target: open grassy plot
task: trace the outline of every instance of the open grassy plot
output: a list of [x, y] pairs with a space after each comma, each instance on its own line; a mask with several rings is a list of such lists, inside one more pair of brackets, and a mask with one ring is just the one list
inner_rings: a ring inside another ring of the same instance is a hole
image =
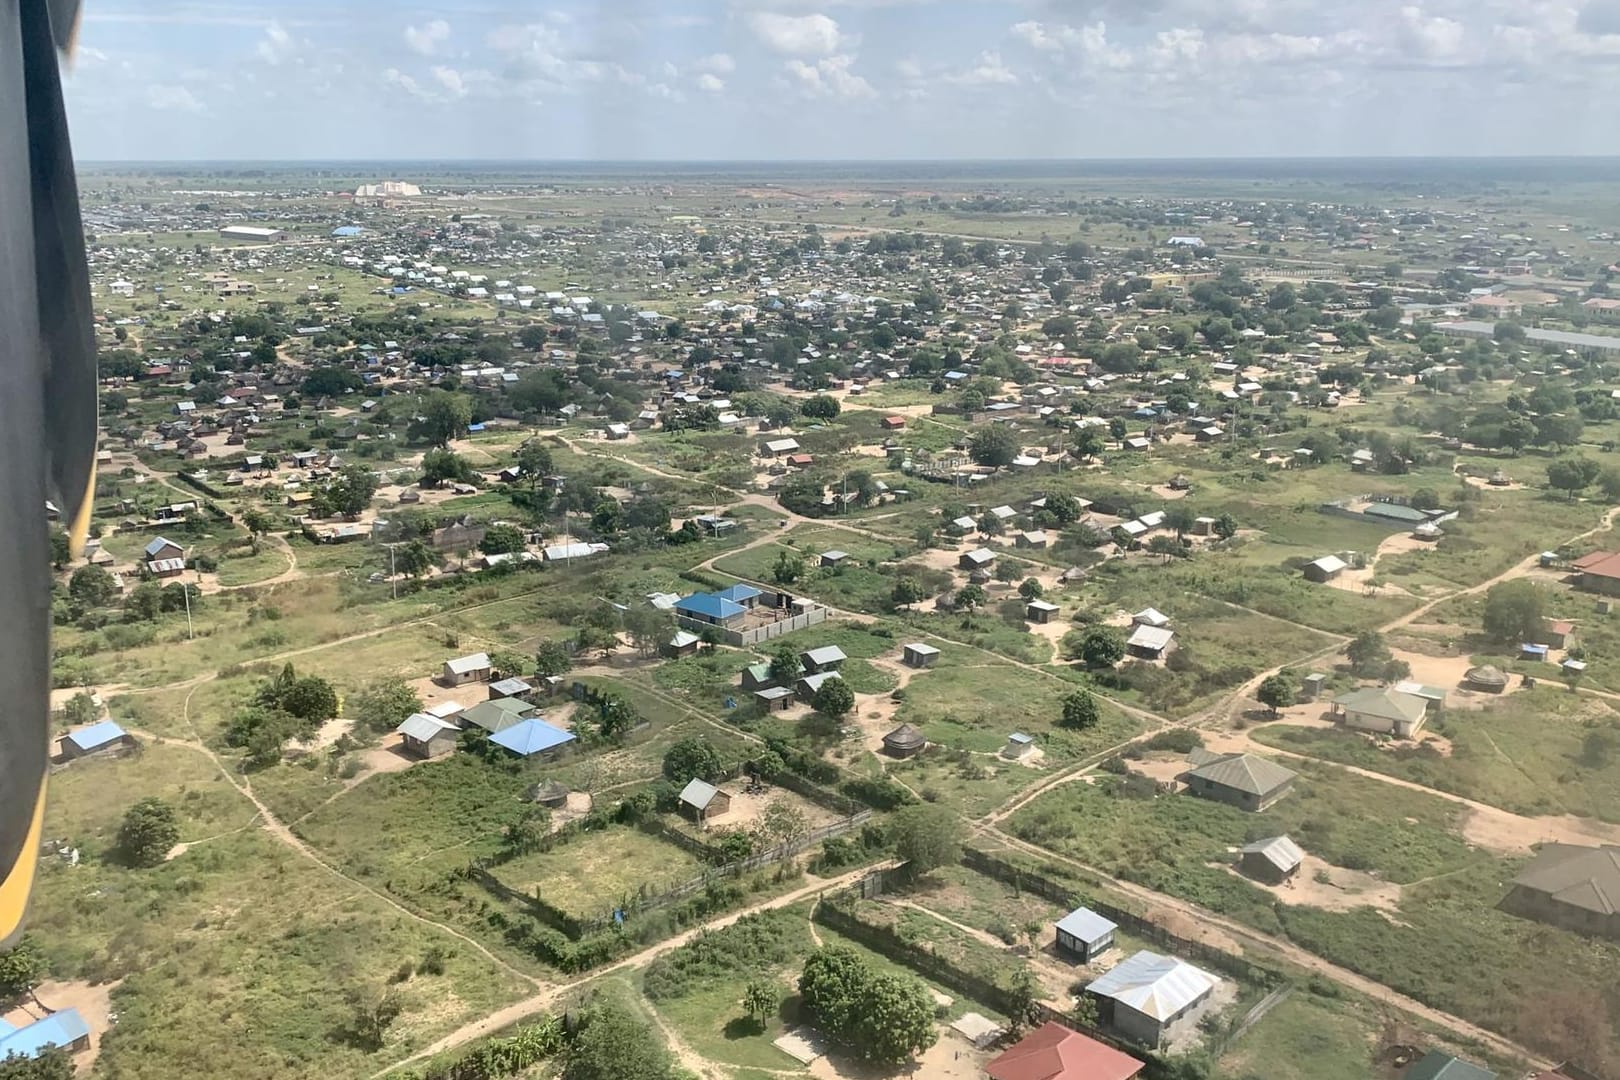
[[127, 806], [145, 797], [158, 797], [176, 808], [181, 828], [181, 843], [194, 842], [248, 825], [254, 812], [205, 755], [191, 748], [149, 741], [130, 757], [81, 759], [51, 775], [48, 786], [47, 836], [64, 840], [91, 856], [107, 855], [115, 845], [120, 820]]
[[1289, 999], [1271, 1011], [1220, 1058], [1214, 1075], [1220, 1080], [1364, 1080], [1374, 1074], [1373, 1053], [1380, 1022], [1364, 1008], [1358, 1008], [1341, 998], [1323, 998], [1307, 991], [1298, 991]]
[[702, 862], [682, 848], [631, 827], [618, 827], [586, 834], [571, 842], [558, 845], [549, 851], [521, 856], [492, 871], [503, 884], [526, 895], [538, 895], [572, 915], [584, 918], [602, 914], [618, 903], [643, 891], [652, 894], [691, 879], [702, 871]]
[[1429, 726], [1452, 743], [1448, 755], [1425, 746], [1382, 745], [1353, 732], [1272, 725], [1256, 729], [1254, 737], [1267, 745], [1382, 772], [1527, 815], [1570, 814], [1620, 823], [1620, 724], [1607, 704], [1554, 686], [1512, 693], [1480, 710], [1451, 710]]
[[219, 584], [228, 587], [249, 585], [275, 577], [289, 570], [292, 565], [287, 555], [279, 548], [269, 545], [263, 545], [257, 554], [243, 548], [235, 548], [220, 557], [217, 574]]

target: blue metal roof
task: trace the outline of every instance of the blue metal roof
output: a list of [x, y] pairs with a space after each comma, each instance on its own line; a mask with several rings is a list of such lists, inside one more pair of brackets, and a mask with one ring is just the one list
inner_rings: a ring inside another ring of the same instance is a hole
[[750, 585], [742, 583], [736, 583], [712, 595], [740, 604], [747, 600], [758, 598], [762, 595], [761, 590]]
[[676, 612], [692, 614], [714, 619], [728, 619], [743, 613], [744, 607], [718, 594], [698, 593], [683, 598], [676, 603], [675, 608]]
[[528, 756], [554, 748], [574, 740], [575, 736], [571, 733], [555, 727], [537, 718], [526, 719], [491, 736], [490, 741], [522, 756]]
[[90, 1033], [87, 1025], [75, 1008], [68, 1008], [18, 1030], [0, 1040], [0, 1061], [13, 1054], [29, 1058], [35, 1057], [51, 1046], [67, 1047], [79, 1039], [87, 1038]]
[[335, 237], [352, 237], [360, 235], [364, 231], [360, 226], [350, 225], [345, 225], [333, 229], [331, 235]]
[[91, 750], [126, 737], [127, 733], [114, 721], [109, 719], [68, 733], [66, 739], [81, 750]]

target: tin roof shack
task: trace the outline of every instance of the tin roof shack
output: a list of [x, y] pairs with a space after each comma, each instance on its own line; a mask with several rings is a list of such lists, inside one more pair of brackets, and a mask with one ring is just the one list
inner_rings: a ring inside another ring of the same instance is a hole
[[1084, 989], [1086, 993], [1097, 999], [1100, 1022], [1139, 1043], [1156, 1048], [1184, 1022], [1191, 1022], [1191, 1014], [1210, 997], [1220, 979], [1179, 959], [1143, 950], [1126, 959]]
[[1117, 925], [1088, 908], [1082, 906], [1069, 913], [1055, 923], [1056, 945], [1059, 952], [1075, 957], [1082, 963], [1088, 964], [1095, 958], [1113, 947]]

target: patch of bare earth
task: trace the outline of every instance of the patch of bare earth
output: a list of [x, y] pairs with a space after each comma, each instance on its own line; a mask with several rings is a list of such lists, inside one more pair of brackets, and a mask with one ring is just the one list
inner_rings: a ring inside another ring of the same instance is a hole
[[1293, 878], [1281, 884], [1268, 884], [1242, 874], [1232, 864], [1217, 864], [1227, 871], [1270, 893], [1283, 903], [1293, 906], [1310, 906], [1332, 911], [1345, 911], [1368, 906], [1390, 911], [1397, 910], [1401, 895], [1401, 887], [1364, 872], [1337, 867], [1313, 855], [1306, 854], [1299, 870]]

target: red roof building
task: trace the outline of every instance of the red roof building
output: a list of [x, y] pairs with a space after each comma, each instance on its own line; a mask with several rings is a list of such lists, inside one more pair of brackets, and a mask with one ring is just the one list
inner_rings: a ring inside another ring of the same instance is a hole
[[991, 1080], [1129, 1080], [1145, 1068], [1144, 1063], [1107, 1045], [1054, 1022], [1047, 1022], [1029, 1033], [1018, 1043], [988, 1063], [986, 1070]]
[[894, 430], [903, 429], [906, 425], [906, 421], [903, 416], [895, 415], [886, 416], [882, 421], [882, 426], [888, 430]]

